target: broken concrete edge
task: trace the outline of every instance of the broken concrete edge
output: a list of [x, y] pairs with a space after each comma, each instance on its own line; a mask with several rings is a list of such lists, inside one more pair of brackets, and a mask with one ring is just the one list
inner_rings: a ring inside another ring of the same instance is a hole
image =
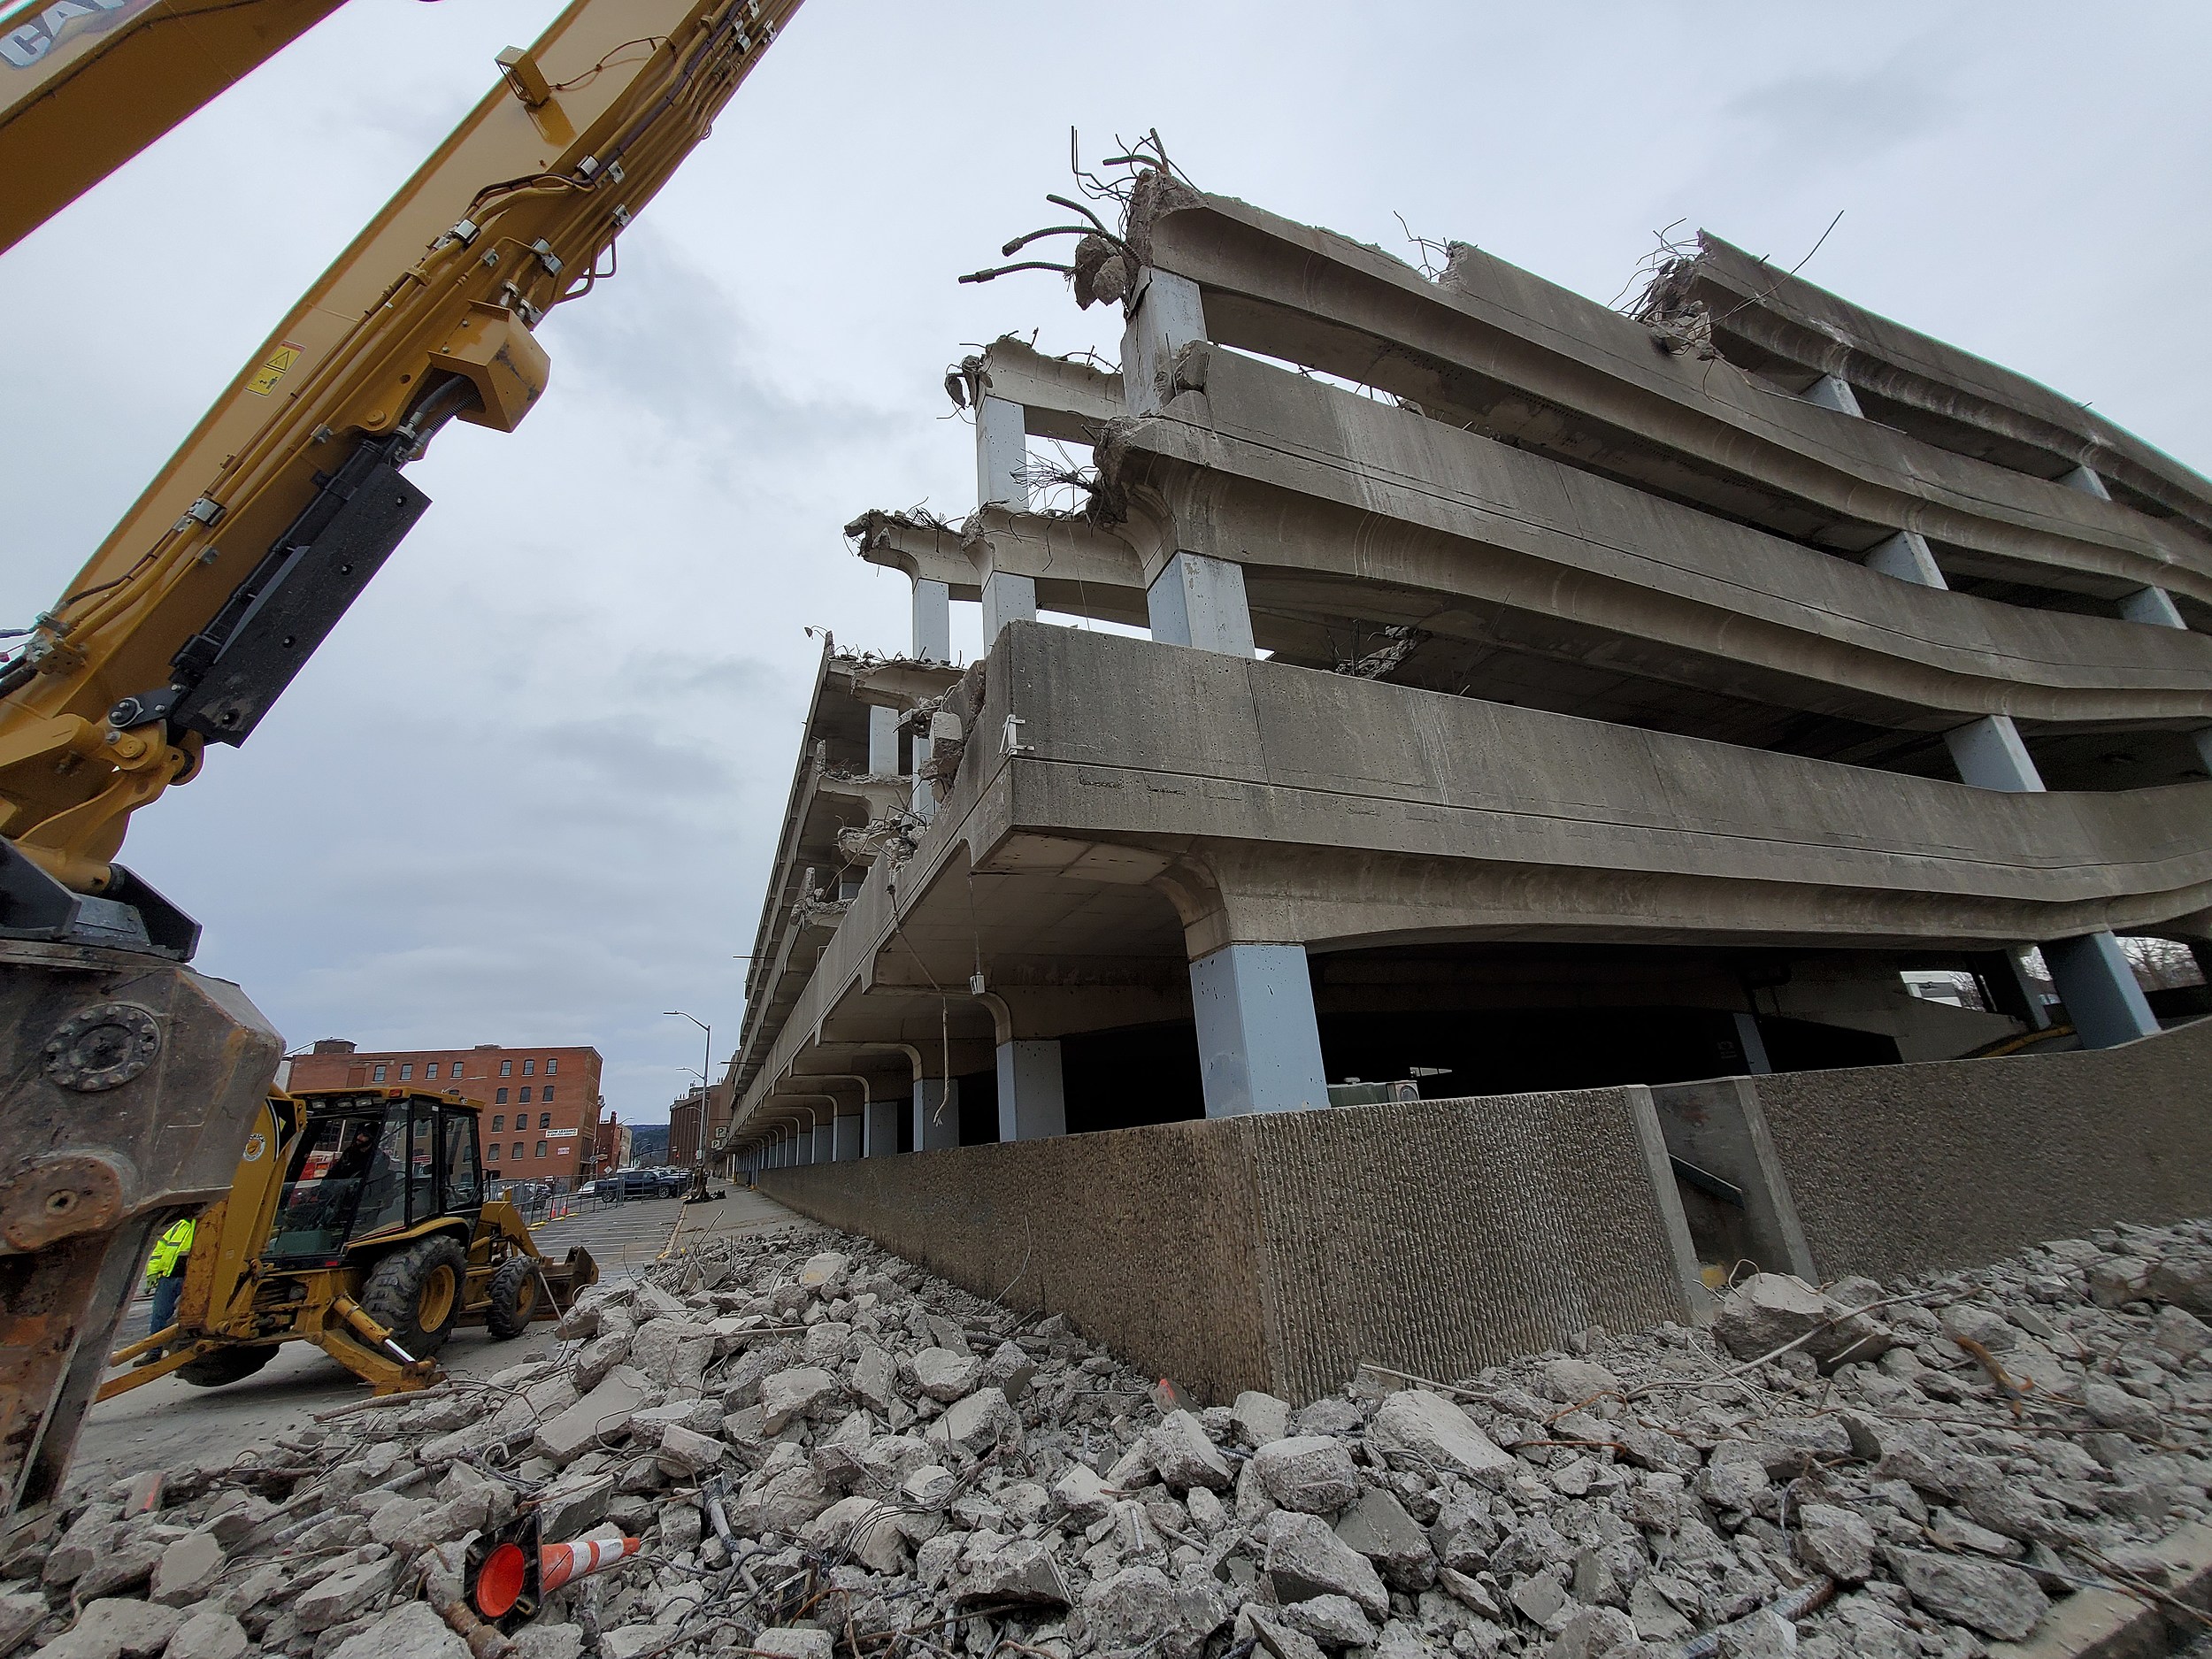
[[[1995, 1642], [1989, 1648], [1993, 1659], [2157, 1659], [2173, 1650], [2171, 1637], [2184, 1632], [2202, 1634], [2201, 1625], [2185, 1625], [2176, 1611], [2147, 1594], [2113, 1589], [2084, 1589], [2055, 1604], [2036, 1632], [2024, 1643]], [[2170, 1582], [2161, 1588], [2170, 1600], [2201, 1612], [2212, 1612], [2212, 1525], [2200, 1523], [2180, 1528], [2154, 1550], [2173, 1570]]]

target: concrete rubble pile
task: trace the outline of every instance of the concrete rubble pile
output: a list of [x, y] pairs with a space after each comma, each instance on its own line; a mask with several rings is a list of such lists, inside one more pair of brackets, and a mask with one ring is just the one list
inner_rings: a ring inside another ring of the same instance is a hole
[[2212, 1226], [2191, 1224], [2055, 1242], [1993, 1268], [1891, 1286], [1849, 1279], [1819, 1291], [1778, 1274], [1744, 1277], [1709, 1331], [1584, 1332], [1571, 1348], [1440, 1386], [1367, 1369], [1346, 1392], [1297, 1409], [1261, 1393], [1199, 1409], [1088, 1344], [1059, 1317], [1017, 1317], [861, 1242], [810, 1226], [706, 1245], [580, 1299], [549, 1360], [400, 1401], [349, 1407], [238, 1462], [79, 1494], [58, 1540], [0, 1564], [0, 1656], [37, 1638], [52, 1657], [467, 1659], [472, 1649], [433, 1609], [458, 1598], [466, 1540], [534, 1503], [546, 1540], [641, 1536], [641, 1555], [558, 1591], [511, 1640], [524, 1659], [716, 1654], [1315, 1658], [1320, 1653], [1625, 1659], [1689, 1655], [1966, 1658], [2023, 1637], [2083, 1586], [2124, 1586], [2155, 1604], [2179, 1578], [2165, 1557], [2206, 1517], [2212, 1402]]

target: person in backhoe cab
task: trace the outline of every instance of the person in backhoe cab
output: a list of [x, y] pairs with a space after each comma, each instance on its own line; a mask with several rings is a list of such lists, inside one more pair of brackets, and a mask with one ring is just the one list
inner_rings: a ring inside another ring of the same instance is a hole
[[[173, 1322], [185, 1280], [187, 1261], [195, 1238], [196, 1222], [188, 1216], [172, 1224], [158, 1238], [149, 1261], [144, 1279], [154, 1298], [149, 1333], [161, 1332]], [[162, 1350], [156, 1348], [140, 1362], [147, 1364], [161, 1357]]]

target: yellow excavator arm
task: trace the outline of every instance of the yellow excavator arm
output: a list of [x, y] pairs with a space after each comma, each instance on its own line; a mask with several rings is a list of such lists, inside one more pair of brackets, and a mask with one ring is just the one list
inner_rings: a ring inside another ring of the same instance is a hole
[[532, 331], [551, 307], [589, 292], [623, 230], [695, 147], [799, 0], [574, 0], [533, 47], [500, 54], [502, 80], [270, 334], [0, 674], [0, 930], [17, 937], [87, 938], [188, 958], [197, 931], [114, 862], [132, 812], [194, 772], [206, 743], [241, 743], [428, 504], [402, 473], [449, 419], [511, 431], [545, 388], [549, 365]]
[[339, 7], [344, 0], [22, 0], [0, 5], [0, 252], [4, 252], [87, 189]]

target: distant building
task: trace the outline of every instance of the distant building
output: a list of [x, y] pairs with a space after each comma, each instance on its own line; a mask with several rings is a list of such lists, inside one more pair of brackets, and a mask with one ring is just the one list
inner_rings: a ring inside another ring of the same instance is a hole
[[565, 1191], [608, 1166], [599, 1160], [602, 1057], [594, 1048], [574, 1046], [508, 1048], [495, 1044], [434, 1050], [360, 1052], [350, 1040], [325, 1039], [289, 1058], [288, 1089], [415, 1086], [435, 1091], [457, 1090], [485, 1109], [480, 1116], [480, 1148], [487, 1179], [542, 1179]]
[[703, 1092], [695, 1088], [671, 1104], [670, 1112], [668, 1163], [672, 1167], [689, 1167], [696, 1162], [702, 1145], [703, 1123]]

